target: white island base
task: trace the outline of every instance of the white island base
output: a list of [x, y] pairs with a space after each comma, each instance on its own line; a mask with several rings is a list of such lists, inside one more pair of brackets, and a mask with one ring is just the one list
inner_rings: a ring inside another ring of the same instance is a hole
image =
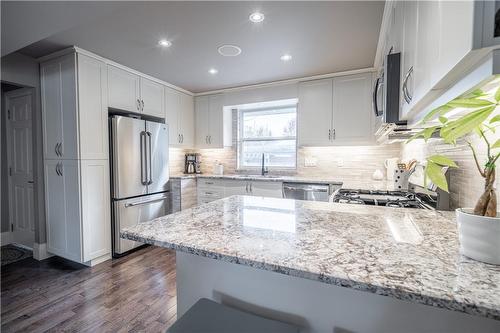
[[206, 298], [269, 318], [284, 321], [299, 326], [304, 333], [368, 333], [437, 332], [441, 333], [478, 332], [500, 332], [500, 321], [480, 317], [374, 294], [336, 286], [316, 281], [295, 277], [177, 251], [176, 259], [177, 275], [177, 313], [179, 319], [199, 298]]

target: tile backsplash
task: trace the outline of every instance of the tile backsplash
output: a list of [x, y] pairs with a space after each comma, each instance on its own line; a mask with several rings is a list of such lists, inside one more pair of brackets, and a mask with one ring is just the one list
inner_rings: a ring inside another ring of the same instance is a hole
[[[426, 143], [422, 140], [416, 140], [408, 144], [404, 143], [398, 143], [387, 145], [360, 146], [324, 147], [306, 147], [298, 149], [297, 168], [293, 173], [300, 176], [338, 178], [342, 180], [370, 181], [374, 170], [379, 169], [385, 174], [384, 160], [388, 158], [398, 157], [403, 161], [408, 161], [414, 158], [421, 162], [425, 161], [426, 157], [435, 154], [444, 154], [457, 162], [459, 169], [450, 169], [450, 196], [452, 208], [474, 206], [476, 201], [482, 192], [484, 181], [477, 171], [469, 147], [464, 143], [459, 143], [455, 146], [445, 145], [441, 140], [431, 139]], [[170, 148], [170, 174], [181, 174], [184, 170], [184, 154], [188, 152], [200, 152], [202, 161], [201, 168], [203, 173], [213, 173], [213, 163], [217, 160], [224, 165], [224, 172], [228, 174], [236, 173], [236, 150], [231, 147], [221, 149], [212, 149], [190, 150], [174, 148]], [[486, 153], [485, 149], [480, 142], [478, 152], [481, 161], [485, 159]], [[305, 166], [306, 162], [314, 166]], [[499, 181], [497, 175], [497, 189]]]
[[[393, 144], [391, 145], [357, 146], [327, 147], [306, 147], [298, 149], [297, 164], [297, 170], [285, 173], [290, 173], [301, 176], [319, 177], [326, 176], [329, 178], [340, 178], [352, 180], [370, 180], [374, 171], [379, 168], [385, 175], [384, 163], [385, 159], [400, 156], [401, 144]], [[223, 149], [207, 149], [195, 150], [170, 149], [170, 172], [174, 174], [183, 173], [184, 154], [188, 152], [197, 152], [201, 154], [201, 169], [203, 173], [212, 173], [214, 164], [216, 160], [224, 165], [224, 172], [229, 174], [237, 172], [236, 150], [232, 147], [228, 147]], [[306, 159], [311, 165], [311, 161], [314, 166], [305, 166]], [[284, 173], [283, 171], [277, 172], [271, 168], [270, 173]]]
[[[470, 149], [465, 142], [459, 142], [456, 146], [446, 145], [442, 140], [436, 139], [431, 139], [426, 143], [422, 140], [415, 140], [408, 144], [402, 144], [401, 157], [407, 160], [414, 158], [420, 162], [425, 161], [426, 157], [436, 154], [445, 155], [452, 159], [458, 164], [459, 168], [455, 169], [450, 169], [449, 192], [450, 190], [450, 204], [453, 209], [461, 207], [473, 207], [479, 197], [483, 193], [484, 185], [484, 180], [479, 174], [475, 165]], [[473, 144], [478, 147], [478, 159], [483, 166], [486, 156], [486, 148], [484, 142], [478, 142], [479, 139], [474, 139]], [[497, 174], [496, 187], [498, 188], [499, 181]]]

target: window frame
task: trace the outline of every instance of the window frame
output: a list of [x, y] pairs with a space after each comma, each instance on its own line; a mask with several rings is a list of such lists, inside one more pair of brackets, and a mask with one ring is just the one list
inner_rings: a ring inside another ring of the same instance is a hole
[[[293, 159], [294, 165], [292, 166], [270, 166], [274, 170], [292, 171], [297, 169], [298, 159], [298, 146], [297, 133], [298, 127], [297, 123], [298, 101], [290, 104], [275, 106], [269, 106], [257, 108], [253, 108], [237, 109], [237, 119], [236, 123], [237, 129], [237, 170], [257, 170], [261, 167], [242, 165], [242, 157], [241, 153], [244, 142], [257, 142], [268, 141], [266, 142], [293, 140], [295, 141], [295, 158]], [[290, 109], [291, 108], [295, 108], [295, 136], [277, 137], [249, 138], [244, 138], [244, 134], [243, 117], [245, 113], [260, 112], [270, 110]]]

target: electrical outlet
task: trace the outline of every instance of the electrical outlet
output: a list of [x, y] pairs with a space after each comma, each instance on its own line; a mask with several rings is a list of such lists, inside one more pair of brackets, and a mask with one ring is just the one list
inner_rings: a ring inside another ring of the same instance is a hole
[[337, 162], [337, 166], [339, 167], [343, 167], [344, 165], [344, 160], [342, 159], [338, 159]]
[[316, 167], [317, 165], [317, 159], [314, 157], [306, 157], [304, 161], [304, 166], [307, 167]]

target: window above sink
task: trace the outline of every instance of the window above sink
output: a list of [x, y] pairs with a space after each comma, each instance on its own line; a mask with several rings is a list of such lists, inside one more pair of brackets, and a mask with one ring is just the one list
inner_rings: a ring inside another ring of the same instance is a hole
[[238, 153], [238, 169], [252, 169], [261, 167], [262, 161], [262, 154], [264, 154], [266, 167], [278, 169], [295, 169], [297, 156], [296, 141], [297, 123], [296, 125], [297, 109], [297, 99], [292, 100], [269, 102], [264, 103], [248, 104], [238, 108], [238, 143], [237, 147]]

